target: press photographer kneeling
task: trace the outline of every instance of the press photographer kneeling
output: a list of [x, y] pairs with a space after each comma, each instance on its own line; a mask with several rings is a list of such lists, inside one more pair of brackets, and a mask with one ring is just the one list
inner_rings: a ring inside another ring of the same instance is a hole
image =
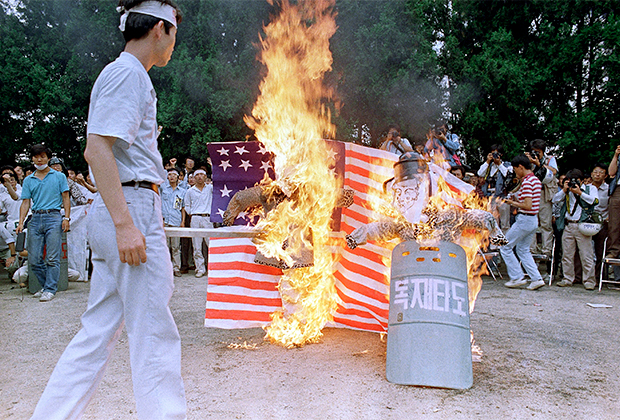
[[585, 223], [588, 218], [592, 216], [594, 209], [598, 203], [598, 194], [597, 189], [588, 185], [582, 185], [583, 173], [577, 169], [571, 169], [566, 175], [561, 190], [556, 193], [553, 198], [553, 203], [562, 203], [559, 217], [556, 221], [557, 228], [564, 231], [562, 238], [562, 247], [563, 251], [562, 264], [564, 277], [557, 285], [561, 287], [572, 286], [575, 279], [574, 254], [578, 250], [582, 265], [584, 288], [591, 291], [596, 287], [595, 271], [595, 260], [592, 236], [596, 231], [589, 231], [591, 224]]

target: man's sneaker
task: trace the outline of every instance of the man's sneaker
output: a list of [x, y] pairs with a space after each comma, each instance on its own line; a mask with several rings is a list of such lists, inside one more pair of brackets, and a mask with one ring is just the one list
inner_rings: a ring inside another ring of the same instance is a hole
[[541, 280], [536, 281], [532, 281], [528, 286], [527, 289], [530, 290], [536, 290], [544, 286], [545, 286], [545, 281], [541, 279]]
[[196, 278], [199, 278], [204, 276], [206, 274], [203, 272], [196, 272], [195, 275]]
[[174, 274], [175, 277], [181, 277], [182, 275], [180, 271], [178, 270], [174, 270], [173, 274]]
[[41, 297], [43, 293], [43, 289], [40, 290], [33, 295], [33, 298], [39, 298]]
[[41, 302], [45, 302], [49, 301], [53, 299], [55, 295], [52, 293], [48, 291], [46, 291], [42, 293], [40, 298], [39, 301]]
[[557, 283], [558, 288], [559, 287], [568, 287], [572, 286], [572, 283], [569, 281], [565, 279], [564, 279]]
[[585, 282], [584, 284], [584, 288], [587, 290], [594, 290], [596, 286], [597, 285], [593, 282]]
[[514, 280], [509, 280], [509, 281], [505, 283], [505, 287], [512, 288], [518, 288], [527, 284], [529, 282], [524, 278], [520, 278], [522, 279]]

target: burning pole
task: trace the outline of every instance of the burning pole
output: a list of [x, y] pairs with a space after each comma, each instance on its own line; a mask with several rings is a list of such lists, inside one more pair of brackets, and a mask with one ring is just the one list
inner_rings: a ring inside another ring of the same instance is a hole
[[258, 251], [266, 257], [282, 261], [289, 267], [294, 267], [298, 256], [312, 252], [314, 262], [305, 267], [285, 270], [279, 285], [284, 305], [284, 310], [272, 314], [272, 322], [265, 329], [269, 339], [289, 348], [317, 341], [322, 335], [321, 330], [331, 318], [337, 304], [333, 273], [332, 255], [328, 246], [331, 216], [338, 198], [338, 182], [330, 168], [331, 159], [322, 138], [334, 138], [335, 131], [325, 102], [332, 94], [322, 83], [324, 74], [331, 69], [332, 57], [329, 48], [329, 40], [336, 30], [334, 0], [301, 0], [296, 5], [284, 0], [277, 3], [281, 12], [264, 28], [265, 36], [259, 40], [261, 48], [259, 59], [266, 67], [266, 75], [260, 86], [260, 93], [251, 115], [243, 119], [266, 149], [274, 155], [275, 181], [265, 179], [261, 186], [262, 192], [283, 198], [255, 226], [260, 233], [255, 239]]

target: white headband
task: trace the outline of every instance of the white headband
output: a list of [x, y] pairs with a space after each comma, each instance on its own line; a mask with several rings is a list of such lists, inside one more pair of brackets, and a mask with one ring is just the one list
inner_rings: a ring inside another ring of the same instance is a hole
[[119, 29], [124, 33], [127, 18], [130, 13], [140, 13], [162, 19], [172, 24], [175, 28], [177, 27], [176, 12], [175, 8], [167, 4], [162, 3], [158, 1], [146, 1], [135, 6], [128, 10], [125, 10], [122, 6], [117, 7], [117, 12], [123, 12], [120, 18], [120, 22]]
[[194, 172], [194, 176], [198, 174], [205, 174], [206, 176], [206, 172], [204, 170], [200, 169], [199, 169], [195, 171]]

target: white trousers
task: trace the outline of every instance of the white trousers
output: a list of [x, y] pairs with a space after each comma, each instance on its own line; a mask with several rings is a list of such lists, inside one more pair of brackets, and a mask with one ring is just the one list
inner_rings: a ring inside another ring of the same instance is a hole
[[[209, 238], [194, 237], [192, 239], [194, 252], [193, 253], [196, 270], [194, 272], [204, 274], [206, 273], [205, 261], [205, 257], [202, 251], [202, 245], [203, 239], [206, 243], [208, 247], [209, 243]], [[205, 216], [192, 215], [190, 225], [190, 227], [195, 228], [213, 228], [213, 224], [210, 222], [209, 217]]]
[[114, 225], [102, 199], [98, 196], [93, 203], [88, 218], [88, 239], [92, 249], [93, 271], [87, 309], [81, 319], [83, 326], [65, 350], [54, 370], [32, 418], [49, 420], [81, 418], [99, 383], [124, 325], [127, 329], [134, 394], [139, 419], [186, 419], [186, 406], [184, 388], [181, 376], [181, 347], [179, 334], [168, 305], [174, 287], [171, 264], [162, 222], [160, 197], [152, 191], [142, 188], [124, 187], [123, 191], [136, 227], [145, 235], [147, 262], [136, 267], [120, 263]]

